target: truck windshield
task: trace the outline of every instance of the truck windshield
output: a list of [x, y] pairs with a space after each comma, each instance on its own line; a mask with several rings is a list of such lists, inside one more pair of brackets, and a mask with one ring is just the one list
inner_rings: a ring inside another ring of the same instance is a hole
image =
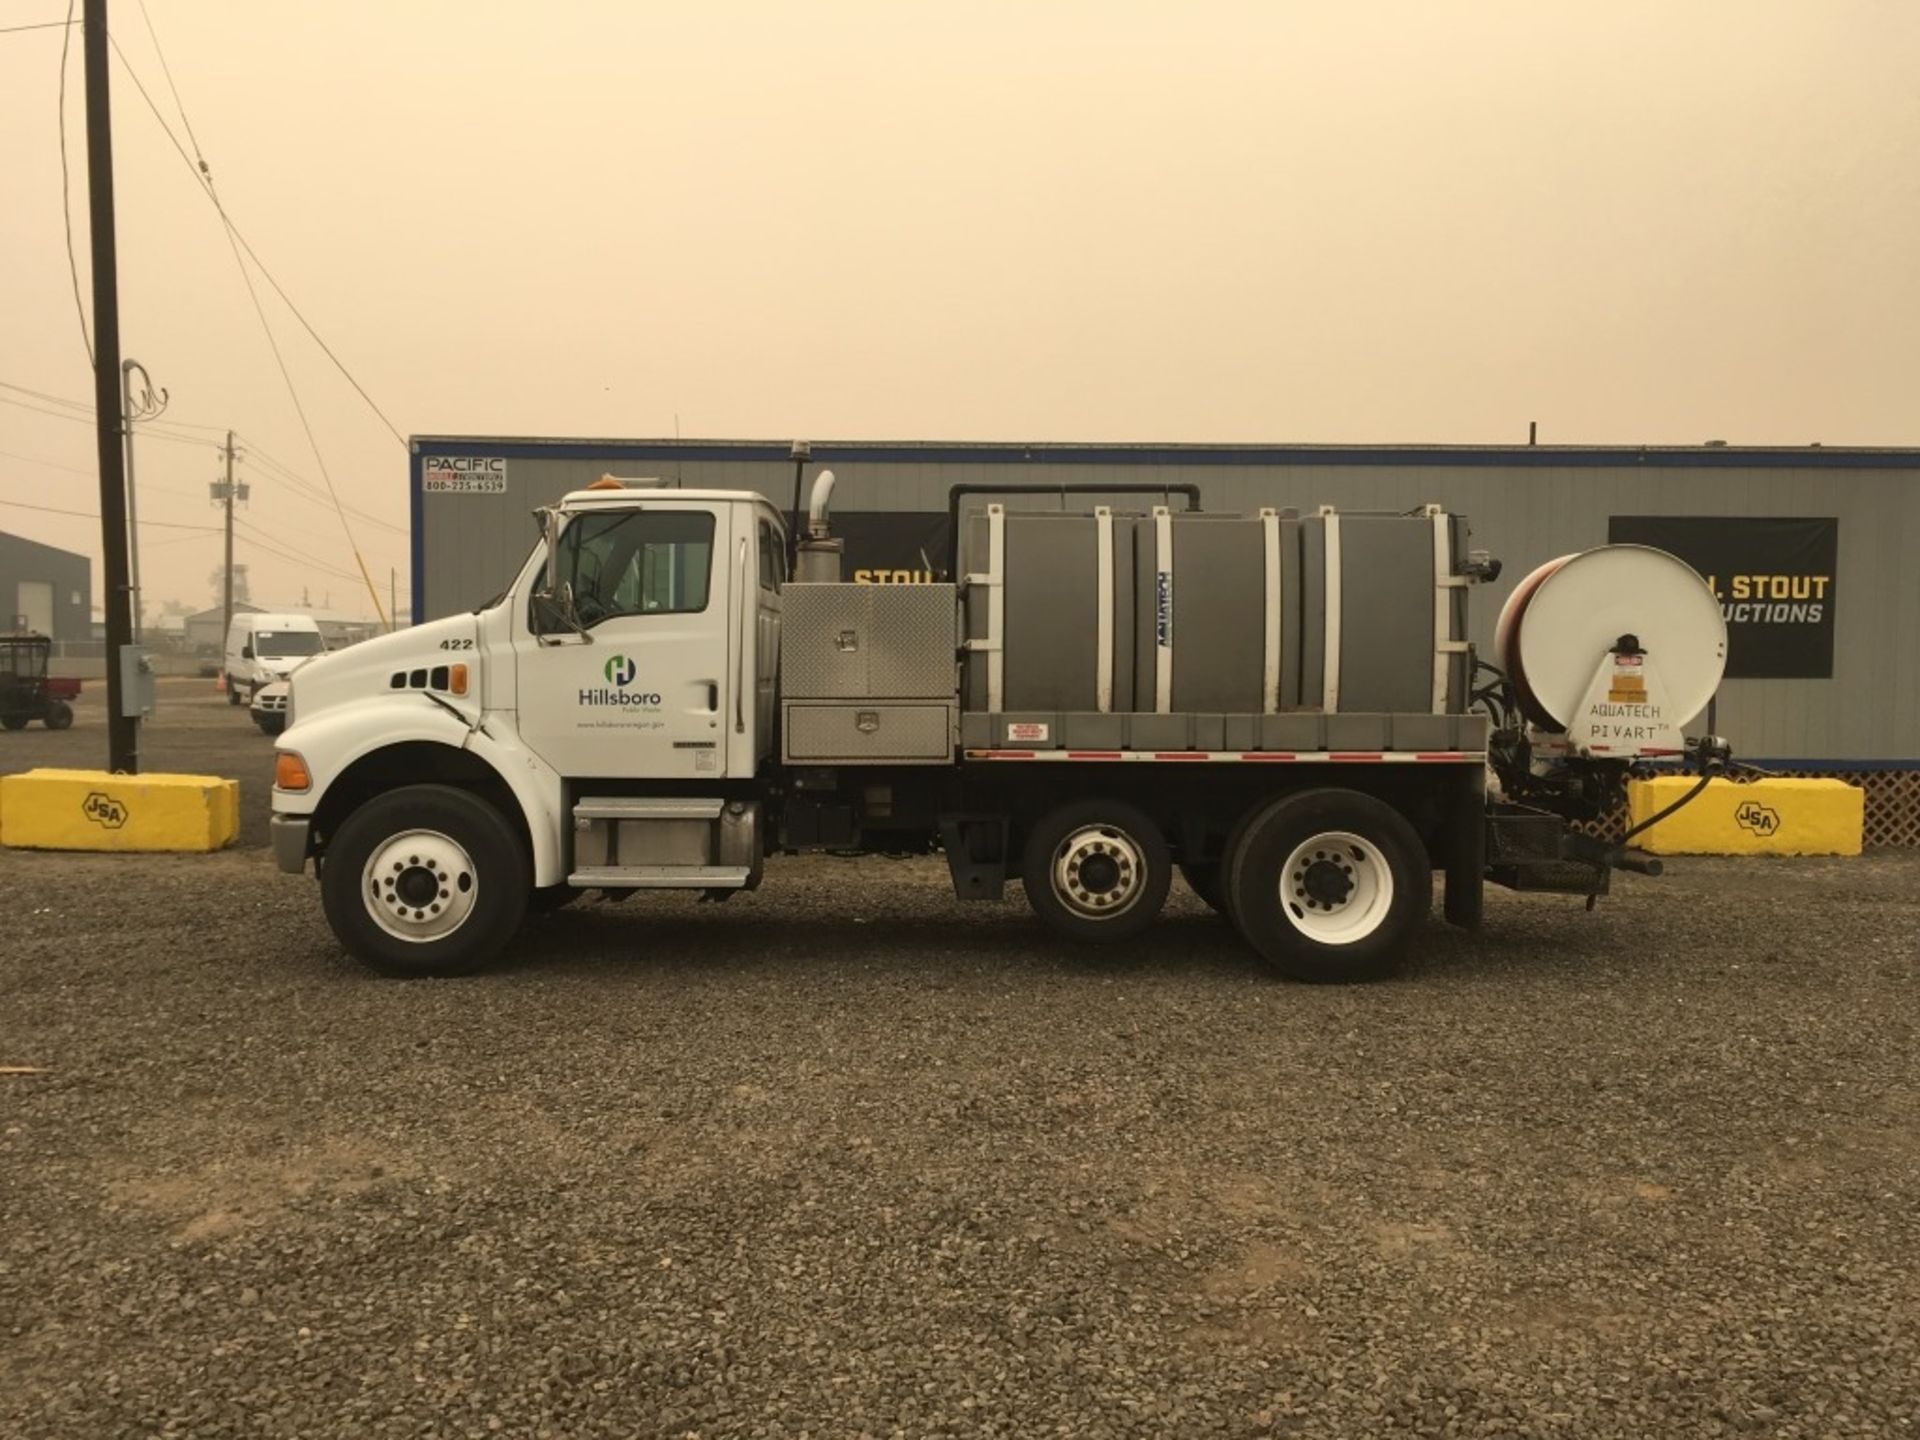
[[324, 649], [322, 638], [316, 631], [265, 631], [255, 632], [254, 647], [256, 655], [277, 657], [308, 656], [322, 653]]

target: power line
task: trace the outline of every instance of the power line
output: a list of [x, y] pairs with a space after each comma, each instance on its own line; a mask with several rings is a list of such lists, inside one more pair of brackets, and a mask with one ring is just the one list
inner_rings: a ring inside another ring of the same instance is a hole
[[259, 532], [236, 518], [235, 524], [242, 541], [254, 548], [288, 563], [292, 563], [317, 572], [350, 581], [357, 581], [360, 577], [353, 573], [319, 563], [309, 558], [291, 554], [262, 539]]
[[[321, 506], [329, 506], [333, 503], [307, 478], [276, 461], [249, 442], [249, 449], [241, 454], [241, 461], [263, 472], [266, 479], [289, 487], [288, 493]], [[411, 534], [407, 526], [399, 525], [352, 505], [342, 505], [348, 512], [376, 526], [400, 535]]]
[[[197, 160], [189, 156], [111, 33], [108, 40], [156, 120], [215, 208], [232, 243], [244, 252], [317, 346], [400, 444], [406, 446], [406, 438], [306, 318], [228, 215], [213, 183], [210, 168], [203, 157]], [[183, 107], [180, 112], [184, 123], [186, 118]], [[161, 55], [163, 71], [166, 63]]]
[[[73, 400], [0, 379], [0, 389], [10, 390], [74, 412], [91, 422], [95, 412], [92, 403]], [[140, 433], [151, 434], [166, 430], [193, 430], [206, 431], [224, 435], [229, 427], [208, 425], [174, 420], [143, 419], [137, 416], [134, 423], [140, 427]], [[0, 401], [19, 403], [0, 395]]]
[[[383, 624], [390, 625], [352, 533], [352, 529], [340, 500], [295, 384], [259, 298], [250, 273], [242, 256], [237, 228], [228, 216], [213, 184], [210, 173], [202, 159], [196, 177], [221, 218], [223, 229], [248, 293], [309, 444], [327, 490], [335, 505], [337, 514], [377, 614], [381, 615]], [[116, 55], [156, 119], [183, 161], [191, 167], [194, 163], [188, 156], [113, 36], [109, 32], [108, 39]], [[372, 402], [335, 357], [326, 351], [371, 407]], [[275, 288], [304, 325], [308, 324], [275, 282]], [[399, 439], [399, 434], [376, 405], [375, 411]], [[325, 351], [326, 347], [308, 325], [308, 330]], [[261, 266], [262, 273], [271, 282], [272, 276]]]
[[[334, 508], [333, 503], [310, 481], [249, 442], [250, 452], [240, 458], [246, 463], [258, 462], [270, 480], [287, 485], [287, 494], [324, 508]], [[13, 404], [32, 412], [91, 425], [93, 412], [92, 406], [0, 380], [0, 387], [41, 399], [75, 412], [70, 414], [0, 395], [0, 403]], [[188, 425], [184, 422], [147, 422], [139, 422], [141, 435], [151, 439], [220, 449], [217, 442], [148, 428], [157, 423], [196, 429], [215, 429], [219, 427]], [[399, 535], [409, 535], [409, 529], [353, 506], [342, 505], [348, 512], [367, 522]], [[19, 459], [33, 461], [34, 457], [15, 455]], [[77, 470], [73, 473], [92, 474], [91, 470]]]
[[[98, 521], [100, 517], [97, 512], [86, 512], [8, 500], [0, 500], [0, 506], [35, 511]], [[219, 527], [193, 525], [144, 519], [138, 522], [142, 528], [151, 527], [196, 531], [215, 534], [219, 533]]]
[[[328, 511], [335, 508], [323, 493], [307, 485], [289, 481], [284, 477], [267, 473], [263, 479], [257, 479], [255, 483], [283, 486], [281, 493]], [[373, 526], [398, 536], [406, 536], [410, 533], [406, 528], [381, 519], [366, 512], [348, 507], [351, 514]], [[255, 470], [256, 477], [263, 473]]]
[[68, 151], [66, 136], [66, 85], [75, 0], [69, 0], [66, 20], [64, 24], [58, 88], [58, 131], [66, 250], [74, 298], [90, 369], [94, 369], [95, 361], [91, 333], [84, 305], [73, 242]]
[[[0, 403], [11, 404], [28, 411], [92, 427], [95, 423], [91, 411], [84, 413], [74, 413], [64, 410], [46, 407], [0, 394]], [[146, 430], [143, 423], [142, 435], [150, 439], [205, 448], [219, 449], [219, 444], [211, 439], [175, 434], [164, 431]]]
[[95, 470], [72, 466], [10, 451], [0, 451], [0, 457], [8, 458], [90, 477], [95, 474]]
[[210, 177], [210, 172], [186, 112], [144, 0], [139, 0], [140, 11], [162, 69], [163, 74], [202, 172]]
[[7, 34], [54, 28], [70, 27], [74, 23], [71, 18], [62, 22], [46, 22], [0, 27], [0, 34]]

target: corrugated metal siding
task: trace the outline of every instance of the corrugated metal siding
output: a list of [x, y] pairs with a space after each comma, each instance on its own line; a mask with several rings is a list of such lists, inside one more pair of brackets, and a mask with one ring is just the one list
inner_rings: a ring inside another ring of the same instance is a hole
[[18, 611], [20, 582], [45, 583], [51, 586], [52, 639], [63, 642], [83, 642], [91, 639], [91, 557], [9, 534], [0, 534], [0, 631], [10, 627]]
[[[1026, 460], [999, 446], [974, 459], [965, 447], [928, 446], [940, 459], [918, 459], [912, 446], [821, 445], [809, 473], [829, 465], [839, 476], [834, 505], [841, 510], [943, 511], [955, 483], [1002, 484], [1196, 483], [1209, 510], [1251, 510], [1262, 505], [1400, 510], [1433, 501], [1471, 518], [1474, 545], [1504, 559], [1506, 574], [1473, 596], [1473, 639], [1487, 651], [1495, 616], [1511, 585], [1544, 559], [1606, 542], [1609, 516], [1620, 514], [1832, 515], [1840, 521], [1833, 680], [1729, 680], [1721, 691], [1716, 724], [1748, 756], [1815, 761], [1920, 761], [1920, 525], [1920, 452], [1892, 452], [1860, 464], [1838, 451], [1801, 465], [1783, 451], [1743, 464], [1739, 454], [1586, 452], [1559, 462], [1551, 452], [1487, 452], [1459, 461], [1444, 452], [1304, 454], [1288, 463], [1243, 463], [1227, 448], [1109, 450], [1104, 461], [1082, 459], [1083, 446], [1051, 460], [1041, 446]], [[606, 474], [677, 476], [686, 487], [756, 489], [784, 509], [791, 503], [793, 468], [780, 447], [745, 442], [716, 456], [670, 442], [523, 442], [423, 439], [415, 442], [414, 486], [421, 453], [505, 454], [509, 457], [509, 492], [495, 496], [421, 495], [415, 584], [422, 614], [432, 617], [477, 604], [498, 591], [534, 542], [530, 509]], [[862, 449], [885, 451], [885, 459], [860, 458]]]

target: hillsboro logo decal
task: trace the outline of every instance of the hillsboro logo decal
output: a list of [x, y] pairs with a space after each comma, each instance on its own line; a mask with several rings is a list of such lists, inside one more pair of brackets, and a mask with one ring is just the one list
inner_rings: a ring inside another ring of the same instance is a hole
[[1774, 835], [1782, 825], [1776, 810], [1751, 799], [1741, 803], [1734, 813], [1736, 824], [1758, 836], [1764, 837]]
[[637, 676], [637, 666], [632, 657], [617, 653], [609, 657], [602, 668], [602, 675], [608, 683], [606, 688], [589, 687], [578, 690], [577, 702], [582, 706], [648, 710], [657, 710], [662, 702], [661, 693], [627, 688], [632, 686]]
[[88, 794], [82, 804], [83, 814], [91, 821], [108, 829], [122, 828], [129, 818], [129, 810], [125, 804], [104, 793], [95, 791]]

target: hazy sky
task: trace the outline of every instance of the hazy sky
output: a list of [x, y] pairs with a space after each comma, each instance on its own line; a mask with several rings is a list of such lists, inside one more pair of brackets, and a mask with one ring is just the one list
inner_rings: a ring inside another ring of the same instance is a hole
[[[1535, 418], [1546, 441], [1912, 444], [1920, 352], [1920, 5], [1909, 0], [1544, 3], [864, 3], [396, 0], [146, 0], [187, 112], [232, 216], [283, 285], [404, 433], [660, 436], [810, 438], [1516, 442]], [[116, 62], [114, 96], [124, 347], [174, 393], [169, 421], [229, 426], [316, 485], [320, 477], [210, 206]], [[60, 29], [0, 34], [0, 380], [77, 401], [92, 393], [63, 253], [56, 115]], [[343, 497], [388, 523], [354, 522], [370, 570], [407, 576], [405, 454], [268, 294], [267, 305]], [[264, 469], [242, 466], [254, 489], [247, 524], [297, 565], [242, 541], [258, 598], [367, 611], [339, 520]], [[0, 403], [0, 500], [95, 510], [88, 428]], [[141, 519], [211, 526], [212, 449], [149, 440], [139, 454]], [[155, 526], [142, 541], [148, 600], [207, 601], [217, 536]], [[157, 102], [180, 129], [136, 0], [113, 0], [114, 32]], [[0, 528], [98, 555], [97, 524], [0, 505]], [[85, 280], [84, 135], [76, 29], [68, 98], [77, 244]], [[0, 27], [64, 18], [62, 0], [0, 0]]]

